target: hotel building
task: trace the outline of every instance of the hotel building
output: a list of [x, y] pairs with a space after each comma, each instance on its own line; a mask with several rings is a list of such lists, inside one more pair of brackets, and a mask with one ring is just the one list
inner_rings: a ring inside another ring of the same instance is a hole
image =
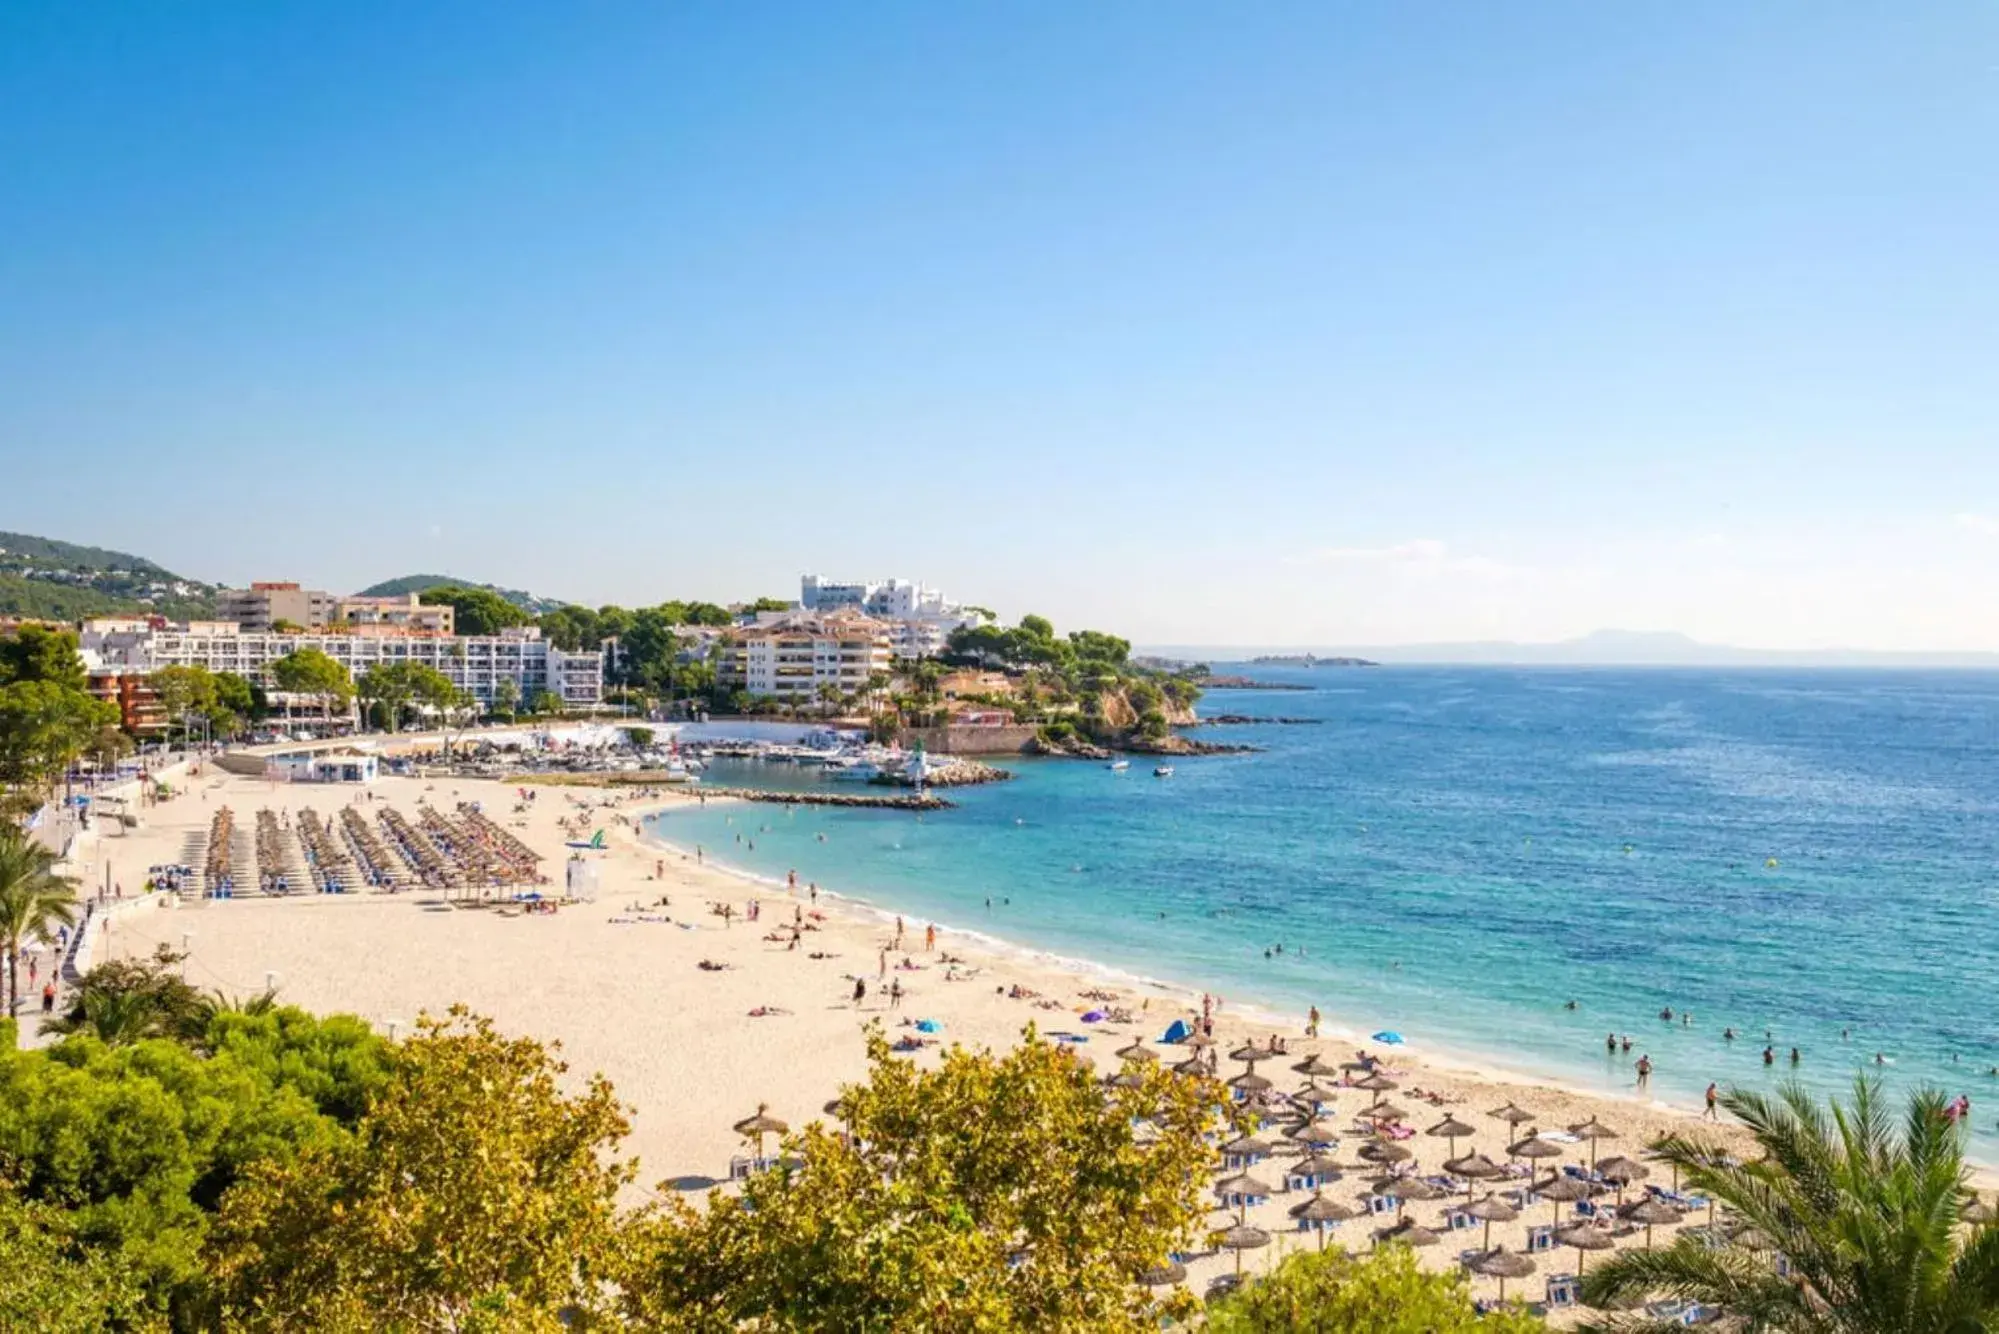
[[217, 619], [235, 623], [248, 631], [270, 631], [280, 620], [304, 629], [324, 628], [333, 617], [337, 600], [332, 594], [318, 590], [305, 590], [297, 582], [253, 582], [248, 589], [222, 589], [217, 596]]
[[734, 633], [723, 649], [717, 679], [753, 695], [800, 703], [816, 700], [825, 685], [847, 694], [864, 691], [875, 674], [890, 672], [895, 658], [892, 626], [849, 611], [820, 616], [804, 613], [778, 614]]
[[894, 579], [877, 582], [838, 582], [808, 574], [801, 577], [800, 608], [813, 613], [852, 612], [886, 623], [890, 632], [893, 657], [904, 661], [940, 655], [951, 632], [961, 626], [983, 624], [984, 615], [951, 602], [939, 591], [913, 581]]

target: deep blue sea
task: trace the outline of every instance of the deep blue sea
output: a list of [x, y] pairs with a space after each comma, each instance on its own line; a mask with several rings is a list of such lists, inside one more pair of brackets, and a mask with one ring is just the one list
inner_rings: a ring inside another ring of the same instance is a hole
[[[1122, 774], [1085, 761], [1023, 761], [1013, 782], [951, 793], [959, 808], [929, 815], [769, 806], [677, 810], [663, 817], [662, 836], [753, 874], [804, 879], [889, 909], [1300, 1014], [1311, 1003], [1349, 1029], [1397, 1028], [1413, 1044], [1579, 1085], [1629, 1093], [1635, 1056], [1652, 1055], [1655, 1095], [1693, 1104], [1710, 1078], [1754, 1087], [1792, 1073], [1825, 1091], [1846, 1087], [1862, 1065], [1895, 1084], [1926, 1080], [1972, 1096], [1979, 1158], [1999, 1163], [1999, 909], [1999, 675], [1964, 672], [1438, 668], [1253, 669], [1257, 678], [1311, 684], [1312, 691], [1211, 691], [1202, 711], [1316, 717], [1319, 725], [1203, 729], [1198, 736], [1266, 746], [1261, 754], [1176, 761], [1172, 779], [1155, 779], [1143, 757]], [[711, 782], [774, 779], [785, 767], [750, 763]], [[1607, 1031], [1633, 1036], [1631, 1054], [1605, 1055]], [[1691, 1026], [1657, 1017], [1665, 1006], [1695, 1015]], [[1778, 1051], [1774, 1070], [1762, 1065], [1766, 1030]]]

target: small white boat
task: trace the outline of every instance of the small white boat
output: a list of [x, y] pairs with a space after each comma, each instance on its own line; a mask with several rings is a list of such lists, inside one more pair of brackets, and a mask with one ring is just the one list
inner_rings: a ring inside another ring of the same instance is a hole
[[1112, 771], [1121, 771], [1128, 770], [1130, 766], [1128, 760], [1119, 759], [1108, 763], [1106, 767]]
[[1155, 768], [1152, 774], [1158, 778], [1164, 778], [1171, 777], [1175, 771], [1171, 765], [1163, 765]]

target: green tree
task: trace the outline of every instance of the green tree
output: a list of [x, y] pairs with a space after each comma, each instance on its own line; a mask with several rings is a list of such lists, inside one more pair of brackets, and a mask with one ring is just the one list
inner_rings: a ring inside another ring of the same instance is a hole
[[347, 670], [323, 651], [310, 647], [297, 650], [273, 662], [268, 671], [277, 689], [292, 693], [315, 696], [330, 704], [344, 705], [353, 699], [354, 684]]
[[[870, 1079], [841, 1093], [842, 1136], [815, 1122], [783, 1142], [788, 1168], [753, 1175], [738, 1195], [712, 1194], [704, 1211], [677, 1202], [635, 1225], [632, 1268], [621, 1279], [631, 1319], [665, 1330], [777, 1329], [979, 1331], [1150, 1331], [1177, 1297], [1157, 1301], [1134, 1280], [1190, 1237], [1202, 1210], [1214, 1087], [1154, 1070], [1135, 1088], [1105, 1088], [1067, 1048], [1036, 1038], [1000, 1054], [950, 1048], [935, 1071], [894, 1056], [878, 1027], [869, 1033]], [[1159, 1128], [1157, 1138], [1142, 1141], [1133, 1128], [1142, 1116]]]
[[47, 679], [24, 679], [0, 687], [0, 784], [18, 785], [36, 794], [49, 791], [79, 756], [88, 751], [102, 727], [119, 725], [118, 706]]
[[79, 652], [79, 639], [75, 632], [26, 623], [0, 639], [0, 685], [39, 681], [69, 690], [84, 691], [87, 686], [87, 674]]
[[545, 639], [564, 651], [576, 652], [599, 647], [602, 639], [599, 614], [586, 607], [574, 605], [566, 605], [543, 612], [537, 620]]
[[42, 1334], [97, 1334], [114, 1329], [136, 1334], [164, 1334], [168, 1324], [161, 1314], [148, 1308], [138, 1276], [117, 1254], [81, 1244], [68, 1214], [59, 1208], [23, 1202], [13, 1190], [0, 1185], [0, 1329], [38, 1331]]
[[560, 1329], [558, 1312], [586, 1320], [604, 1306], [621, 1228], [616, 1199], [635, 1168], [610, 1156], [628, 1129], [625, 1114], [600, 1076], [572, 1095], [563, 1091], [565, 1067], [538, 1042], [500, 1037], [487, 1022], [455, 1008], [447, 1021], [426, 1019], [395, 1055], [391, 1075], [350, 1137], [313, 1144], [295, 1155], [254, 1162], [222, 1202], [209, 1249], [222, 1327], [241, 1330]]
[[459, 635], [482, 636], [495, 634], [504, 629], [528, 624], [533, 619], [530, 614], [491, 589], [444, 585], [421, 591], [420, 600], [423, 605], [451, 605], [454, 609], [454, 627]]
[[193, 718], [213, 714], [221, 704], [217, 679], [207, 668], [199, 665], [159, 667], [149, 675], [148, 682], [169, 722], [179, 724], [184, 736], [191, 734]]
[[1268, 1276], [1208, 1306], [1207, 1327], [1211, 1334], [1533, 1334], [1546, 1328], [1541, 1320], [1520, 1308], [1481, 1316], [1475, 1307], [1462, 1273], [1425, 1271], [1407, 1246], [1389, 1245], [1360, 1258], [1339, 1250], [1297, 1252], [1285, 1258]]
[[744, 609], [751, 613], [780, 612], [789, 610], [793, 604], [783, 598], [759, 597]]
[[45, 1022], [45, 1030], [59, 1034], [86, 1033], [113, 1048], [152, 1038], [167, 1038], [192, 1044], [205, 1034], [214, 1012], [213, 1002], [181, 977], [179, 967], [184, 957], [161, 944], [149, 958], [111, 961], [95, 966], [79, 980], [64, 1009]]
[[390, 732], [399, 730], [404, 712], [416, 705], [445, 716], [462, 705], [461, 693], [444, 674], [426, 664], [407, 662], [379, 664], [371, 668], [356, 682], [356, 691], [361, 698], [381, 706]]
[[511, 720], [515, 715], [521, 703], [521, 692], [519, 682], [512, 677], [501, 677], [495, 682], [493, 699], [492, 712], [495, 716], [503, 716]]
[[75, 882], [56, 871], [56, 855], [10, 821], [0, 818], [0, 942], [5, 944], [7, 971], [8, 1013], [17, 1008], [20, 1000], [18, 966], [21, 944], [31, 937], [53, 935], [57, 926], [74, 928], [78, 914]]
[[240, 719], [257, 722], [268, 712], [261, 688], [246, 678], [234, 673], [224, 671], [214, 673], [215, 699], [220, 709]]
[[533, 692], [528, 701], [528, 713], [539, 716], [550, 716], [560, 714], [564, 707], [563, 702], [559, 696], [545, 688]]
[[[1849, 1103], [1823, 1106], [1802, 1087], [1790, 1084], [1773, 1097], [1741, 1090], [1726, 1092], [1721, 1102], [1753, 1135], [1762, 1153], [1745, 1163], [1720, 1144], [1689, 1136], [1670, 1136], [1655, 1147], [1657, 1156], [1677, 1167], [1685, 1187], [1714, 1199], [1746, 1225], [1732, 1244], [1716, 1251], [1684, 1237], [1667, 1249], [1620, 1252], [1585, 1275], [1585, 1300], [1597, 1307], [1621, 1307], [1651, 1296], [1675, 1296], [1714, 1306], [1747, 1330], [1927, 1334], [1999, 1329], [1999, 1226], [1963, 1227], [1958, 1216], [1970, 1201], [1961, 1127], [1948, 1116], [1945, 1094], [1930, 1088], [1911, 1093], [1898, 1118], [1876, 1081], [1860, 1078]], [[1609, 1315], [1589, 1327], [1602, 1330], [1636, 1329], [1635, 1319]], [[1788, 1259], [1790, 1274], [1780, 1277], [1771, 1259], [1777, 1253]]]

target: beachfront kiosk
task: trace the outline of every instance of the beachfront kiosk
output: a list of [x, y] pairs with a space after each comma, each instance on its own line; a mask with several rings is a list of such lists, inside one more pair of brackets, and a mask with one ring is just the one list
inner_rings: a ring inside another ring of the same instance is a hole
[[315, 783], [373, 783], [378, 776], [378, 757], [371, 753], [345, 747], [337, 749], [271, 756], [265, 762], [265, 777], [274, 781]]

